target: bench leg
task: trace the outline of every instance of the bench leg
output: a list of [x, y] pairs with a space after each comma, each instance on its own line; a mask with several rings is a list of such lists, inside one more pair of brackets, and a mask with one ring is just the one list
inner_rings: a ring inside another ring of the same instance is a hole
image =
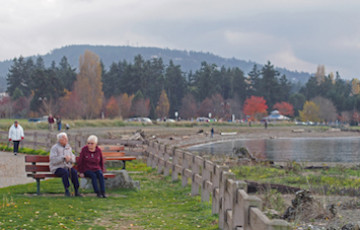
[[40, 179], [38, 178], [36, 179], [37, 189], [37, 195], [40, 195]]
[[123, 160], [123, 168], [121, 169], [125, 169], [126, 167], [126, 162], [127, 161]]

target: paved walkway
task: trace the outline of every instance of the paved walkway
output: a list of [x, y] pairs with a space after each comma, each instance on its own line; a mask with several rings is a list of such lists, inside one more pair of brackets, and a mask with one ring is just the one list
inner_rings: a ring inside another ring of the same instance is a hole
[[3, 187], [7, 187], [13, 185], [24, 184], [28, 183], [35, 182], [35, 180], [31, 178], [26, 177], [24, 156], [26, 156], [22, 154], [18, 154], [16, 157], [13, 153], [7, 152], [0, 152], [0, 188]]

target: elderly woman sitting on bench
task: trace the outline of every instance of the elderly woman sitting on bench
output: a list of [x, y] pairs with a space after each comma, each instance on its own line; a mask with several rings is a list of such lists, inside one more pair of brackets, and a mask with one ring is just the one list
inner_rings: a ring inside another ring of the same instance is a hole
[[[91, 178], [94, 191], [97, 195], [97, 197], [102, 198], [106, 198], [105, 191], [105, 185], [103, 173], [104, 169], [104, 163], [101, 149], [97, 146], [98, 138], [94, 135], [90, 135], [87, 140], [87, 145], [83, 147], [80, 153], [80, 156], [78, 160], [78, 170], [80, 173], [80, 177], [86, 177]], [[99, 181], [100, 189], [99, 191], [98, 182]]]

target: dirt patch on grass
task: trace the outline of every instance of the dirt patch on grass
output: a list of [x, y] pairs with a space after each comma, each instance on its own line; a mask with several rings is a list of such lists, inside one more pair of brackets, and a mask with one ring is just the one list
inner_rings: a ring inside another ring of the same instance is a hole
[[102, 218], [97, 218], [94, 222], [97, 226], [101, 226], [106, 228], [107, 229], [111, 230], [116, 229], [123, 230], [128, 229], [137, 230], [141, 230], [145, 228], [141, 226], [137, 226], [134, 221], [130, 221], [135, 215], [127, 213], [122, 212], [117, 215], [119, 216], [111, 216], [112, 213], [108, 212], [101, 217]]

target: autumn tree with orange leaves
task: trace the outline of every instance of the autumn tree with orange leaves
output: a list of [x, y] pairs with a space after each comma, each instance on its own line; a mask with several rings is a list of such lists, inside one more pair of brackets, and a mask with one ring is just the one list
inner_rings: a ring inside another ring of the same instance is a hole
[[276, 103], [273, 107], [273, 109], [277, 109], [281, 115], [289, 116], [293, 116], [294, 114], [294, 110], [293, 105], [290, 104], [286, 102], [281, 102], [279, 103], [280, 102]]
[[80, 71], [74, 84], [74, 90], [80, 101], [81, 105], [81, 117], [88, 119], [99, 117], [101, 112], [103, 100], [104, 95], [102, 89], [102, 82], [101, 77], [102, 71], [100, 59], [96, 54], [90, 51], [86, 50], [84, 55], [80, 56], [79, 65], [79, 69]]
[[112, 96], [108, 101], [105, 108], [106, 114], [107, 117], [112, 118], [117, 117], [119, 115], [119, 111], [120, 111], [118, 103], [115, 98], [115, 97]]
[[64, 96], [60, 98], [59, 102], [60, 106], [59, 105], [60, 109], [59, 113], [63, 115], [61, 116], [71, 119], [76, 119], [80, 117], [81, 117], [81, 115], [80, 111], [82, 111], [82, 105], [75, 91], [69, 91], [65, 89], [65, 94]]
[[194, 97], [191, 93], [188, 93], [182, 98], [181, 103], [181, 107], [179, 113], [180, 117], [186, 119], [190, 119], [195, 117], [197, 112], [198, 107], [196, 103], [196, 101]]
[[131, 113], [132, 101], [134, 97], [134, 95], [133, 94], [129, 96], [127, 93], [125, 93], [121, 95], [118, 100], [119, 102], [120, 114], [123, 119], [128, 118], [129, 118]]
[[149, 115], [150, 111], [150, 101], [148, 98], [144, 98], [144, 97], [140, 90], [138, 90], [134, 97], [132, 101], [131, 111], [133, 116], [138, 117], [146, 117]]
[[263, 97], [251, 96], [251, 97], [245, 100], [244, 105], [244, 109], [243, 107], [244, 114], [250, 117], [249, 119], [253, 121], [255, 120], [259, 120], [264, 116], [267, 114], [267, 110], [268, 106], [266, 105], [266, 101]]
[[156, 109], [155, 111], [158, 118], [163, 118], [167, 117], [169, 112], [170, 106], [168, 98], [166, 93], [163, 89], [159, 98], [158, 105], [157, 103]]

